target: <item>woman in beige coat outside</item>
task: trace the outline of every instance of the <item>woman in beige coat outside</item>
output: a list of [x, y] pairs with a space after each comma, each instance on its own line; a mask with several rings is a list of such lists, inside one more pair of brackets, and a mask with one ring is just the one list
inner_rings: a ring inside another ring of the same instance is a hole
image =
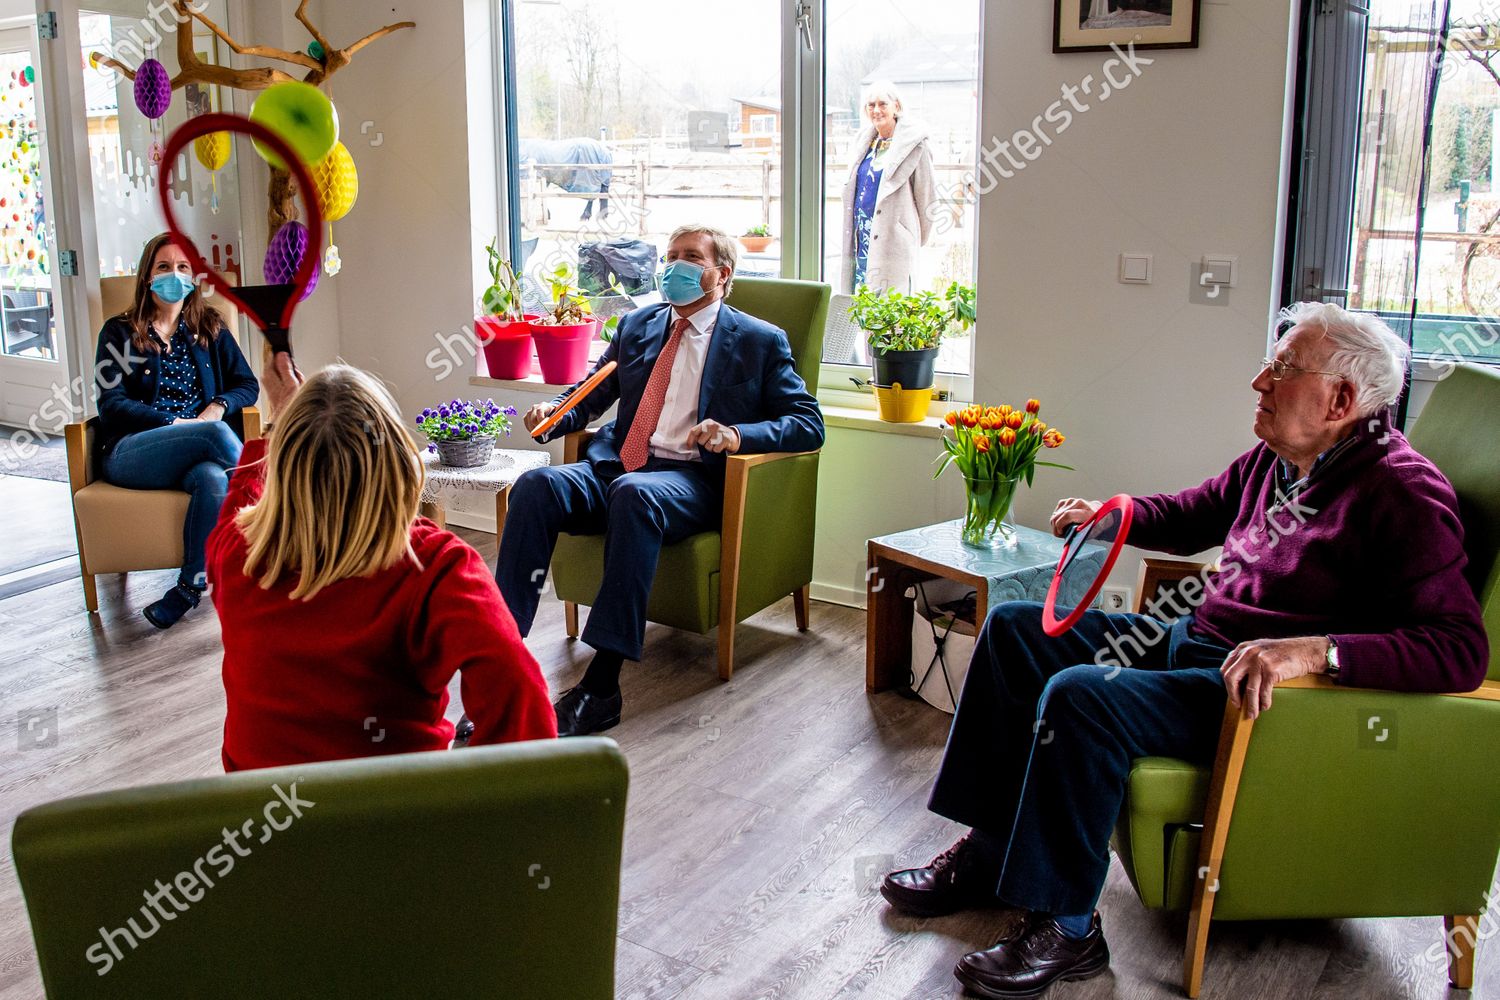
[[918, 125], [902, 121], [902, 104], [894, 85], [876, 82], [867, 90], [864, 106], [869, 122], [854, 146], [856, 153], [843, 193], [844, 233], [841, 290], [851, 292], [862, 286], [877, 290], [893, 288], [908, 292], [920, 247], [928, 242], [933, 224], [928, 211], [936, 199], [934, 174], [927, 132]]

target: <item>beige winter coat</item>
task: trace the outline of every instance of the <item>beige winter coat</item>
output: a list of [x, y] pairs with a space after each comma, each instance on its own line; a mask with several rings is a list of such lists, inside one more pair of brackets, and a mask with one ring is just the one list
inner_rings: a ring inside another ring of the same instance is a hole
[[[879, 183], [866, 272], [866, 286], [880, 290], [893, 287], [905, 292], [916, 268], [918, 248], [929, 241], [933, 224], [927, 209], [936, 199], [935, 181], [927, 131], [917, 124], [901, 119], [892, 137], [892, 144], [883, 158], [884, 164]], [[876, 135], [875, 126], [867, 125], [859, 136], [843, 194], [844, 223], [842, 281], [838, 291], [851, 292], [854, 266], [854, 204], [858, 169]]]

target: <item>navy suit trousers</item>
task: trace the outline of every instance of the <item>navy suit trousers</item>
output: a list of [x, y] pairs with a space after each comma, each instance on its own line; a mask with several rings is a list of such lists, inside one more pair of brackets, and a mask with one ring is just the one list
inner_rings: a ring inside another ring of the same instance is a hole
[[[1192, 637], [1189, 617], [1170, 625], [1145, 616], [1088, 611], [1075, 628], [1055, 639], [1042, 631], [1040, 603], [1009, 601], [992, 609], [979, 637], [929, 804], [932, 811], [980, 831], [982, 841], [1003, 855], [996, 895], [1007, 904], [1045, 913], [1069, 915], [1093, 911], [1108, 872], [1111, 837], [1121, 806], [1132, 761], [1141, 757], [1160, 755], [1207, 763], [1214, 757], [1226, 696], [1219, 669], [1230, 650]], [[1130, 634], [1142, 641], [1119, 643], [1132, 657], [1123, 669], [1097, 665], [1096, 653]]]
[[723, 489], [701, 462], [675, 461], [652, 456], [641, 470], [627, 474], [619, 461], [579, 462], [527, 471], [513, 484], [496, 567], [497, 585], [523, 636], [529, 634], [559, 532], [605, 535], [603, 580], [581, 636], [593, 648], [615, 652], [630, 660], [641, 660], [648, 599], [662, 546], [720, 526]]

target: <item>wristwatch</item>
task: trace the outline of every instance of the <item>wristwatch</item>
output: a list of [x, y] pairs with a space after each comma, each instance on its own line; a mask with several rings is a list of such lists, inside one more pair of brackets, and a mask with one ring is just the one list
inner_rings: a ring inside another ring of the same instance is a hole
[[1339, 676], [1340, 666], [1337, 646], [1331, 636], [1327, 636], [1329, 644], [1326, 656], [1326, 667], [1325, 672], [1328, 677], [1336, 679]]
[[227, 400], [222, 396], [215, 396], [209, 401], [208, 405], [219, 405], [227, 414], [228, 408]]

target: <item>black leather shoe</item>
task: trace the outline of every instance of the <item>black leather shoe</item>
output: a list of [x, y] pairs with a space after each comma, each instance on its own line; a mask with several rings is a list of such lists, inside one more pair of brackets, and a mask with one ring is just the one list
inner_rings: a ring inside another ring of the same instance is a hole
[[606, 730], [619, 724], [623, 699], [619, 690], [609, 697], [599, 697], [575, 686], [564, 693], [554, 707], [557, 715], [558, 731], [560, 737], [588, 735]]
[[1080, 939], [1069, 939], [1051, 918], [1030, 922], [1026, 933], [1017, 938], [965, 956], [955, 968], [955, 975], [964, 986], [966, 994], [989, 998], [1036, 998], [1057, 980], [1083, 980], [1107, 971], [1110, 959], [1097, 912], [1089, 934]]
[[198, 607], [202, 592], [179, 583], [171, 589], [160, 599], [143, 608], [143, 615], [151, 625], [160, 630], [168, 629], [183, 617], [188, 610]]
[[455, 727], [455, 735], [452, 744], [453, 749], [467, 747], [475, 729], [474, 724], [467, 715], [463, 714]]
[[943, 916], [966, 909], [996, 908], [1002, 906], [995, 894], [1000, 872], [998, 860], [990, 856], [971, 832], [939, 855], [925, 867], [896, 871], [886, 875], [881, 887], [882, 896], [896, 909], [908, 915], [923, 917]]

